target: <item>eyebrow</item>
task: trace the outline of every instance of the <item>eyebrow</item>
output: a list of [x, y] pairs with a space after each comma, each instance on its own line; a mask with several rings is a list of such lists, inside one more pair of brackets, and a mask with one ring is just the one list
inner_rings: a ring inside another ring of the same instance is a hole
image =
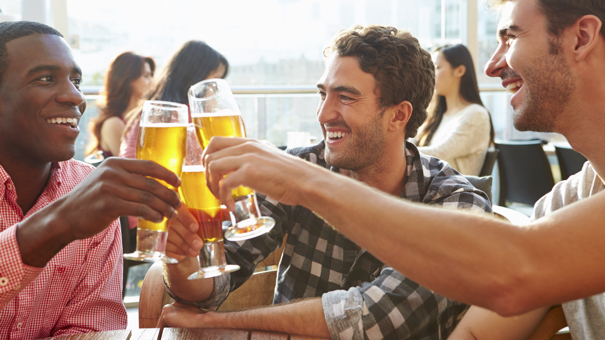
[[510, 25], [502, 28], [498, 31], [498, 36], [501, 37], [507, 35], [507, 31], [517, 32], [521, 29], [516, 25]]
[[[359, 90], [353, 87], [349, 86], [337, 86], [332, 89], [333, 92], [344, 92], [356, 95], [358, 95], [358, 96], [362, 94]], [[323, 90], [325, 90], [325, 88], [323, 84], [317, 84], [318, 89]]]
[[[41, 65], [33, 68], [34, 69], [29, 70], [28, 74], [33, 74], [42, 71], [53, 71], [55, 72], [60, 70], [60, 67], [55, 65]], [[82, 74], [82, 70], [78, 67], [74, 67], [71, 72], [77, 74], [81, 76]]]

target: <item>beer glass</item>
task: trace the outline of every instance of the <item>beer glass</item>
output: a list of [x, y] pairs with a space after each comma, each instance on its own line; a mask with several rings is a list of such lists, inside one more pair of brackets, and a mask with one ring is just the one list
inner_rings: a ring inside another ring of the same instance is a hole
[[[144, 103], [137, 142], [136, 153], [136, 159], [151, 160], [165, 167], [180, 177], [185, 154], [185, 145], [187, 132], [188, 114], [188, 109], [186, 105], [160, 101], [145, 101]], [[165, 256], [165, 250], [168, 233], [168, 221], [165, 217], [160, 223], [139, 219], [137, 230], [137, 250], [133, 253], [123, 255], [125, 259], [148, 262], [154, 262], [161, 259], [167, 263], [178, 263], [178, 261]], [[163, 181], [157, 180], [167, 187], [173, 190], [177, 189]]]
[[[188, 95], [193, 122], [196, 127], [197, 137], [204, 149], [213, 136], [234, 137], [246, 137], [245, 126], [234, 97], [226, 81], [219, 79], [208, 79], [193, 85], [189, 90]], [[234, 241], [249, 239], [266, 233], [273, 228], [275, 221], [270, 217], [261, 216], [256, 196], [251, 189], [241, 186], [231, 191], [236, 207], [234, 214], [237, 223], [225, 232], [225, 238]]]
[[227, 209], [221, 209], [221, 202], [211, 193], [206, 184], [202, 155], [202, 149], [197, 140], [195, 128], [192, 124], [187, 130], [187, 149], [181, 177], [182, 184], [179, 188], [179, 194], [186, 207], [196, 220], [199, 226], [198, 233], [204, 243], [199, 255], [200, 270], [190, 275], [189, 280], [213, 277], [239, 270], [239, 265], [227, 265], [225, 257], [222, 224], [224, 218], [223, 213], [230, 214]]

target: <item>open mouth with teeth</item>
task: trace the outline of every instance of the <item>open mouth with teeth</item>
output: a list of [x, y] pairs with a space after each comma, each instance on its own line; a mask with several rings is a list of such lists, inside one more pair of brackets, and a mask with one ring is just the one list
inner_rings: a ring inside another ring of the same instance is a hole
[[350, 133], [344, 132], [327, 132], [327, 137], [332, 140], [337, 140], [341, 139], [349, 134]]
[[78, 129], [78, 120], [77, 118], [73, 118], [57, 117], [59, 118], [53, 118], [47, 119], [48, 123], [61, 125], [68, 126], [74, 129]]
[[515, 93], [520, 89], [523, 85], [524, 84], [522, 80], [520, 80], [516, 82], [509, 83], [506, 87], [507, 92], [514, 94]]

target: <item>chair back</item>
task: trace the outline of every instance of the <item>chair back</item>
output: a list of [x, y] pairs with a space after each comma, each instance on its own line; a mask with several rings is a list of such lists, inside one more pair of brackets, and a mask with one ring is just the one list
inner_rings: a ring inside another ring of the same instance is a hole
[[480, 172], [479, 177], [490, 176], [491, 176], [493, 169], [494, 166], [498, 156], [499, 152], [497, 149], [493, 149], [495, 150], [487, 150], [485, 158], [484, 163]]
[[554, 185], [554, 181], [550, 165], [543, 149], [542, 144], [539, 140], [531, 140], [529, 141], [500, 141], [495, 143], [496, 147], [499, 151], [498, 157], [500, 180], [500, 196], [498, 204], [504, 206], [506, 202], [527, 204], [533, 206], [537, 200], [550, 191]]
[[587, 160], [584, 156], [570, 147], [566, 146], [559, 145], [555, 145], [555, 150], [559, 164], [561, 173], [561, 179], [566, 180], [570, 176], [580, 171], [582, 167]]

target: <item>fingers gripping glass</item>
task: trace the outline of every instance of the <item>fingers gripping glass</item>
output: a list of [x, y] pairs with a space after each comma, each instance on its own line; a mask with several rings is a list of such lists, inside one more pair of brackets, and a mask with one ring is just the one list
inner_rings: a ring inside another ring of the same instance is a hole
[[221, 202], [211, 193], [206, 184], [202, 155], [202, 149], [197, 141], [195, 128], [192, 124], [187, 130], [187, 149], [181, 177], [182, 182], [179, 191], [181, 199], [189, 211], [197, 221], [199, 226], [198, 233], [204, 244], [200, 251], [199, 260], [200, 270], [190, 275], [188, 279], [197, 279], [213, 277], [239, 270], [239, 265], [227, 265], [225, 256], [222, 225], [224, 214], [229, 214], [228, 210], [221, 208]]
[[[136, 152], [136, 159], [151, 160], [163, 166], [181, 177], [182, 165], [185, 154], [185, 141], [187, 132], [188, 110], [186, 105], [168, 102], [156, 101], [146, 101], [144, 104], [137, 141]], [[177, 263], [177, 260], [165, 256], [165, 251], [168, 232], [168, 222], [165, 217], [160, 223], [139, 219], [137, 230], [137, 250], [133, 253], [123, 255], [125, 259], [148, 262], [154, 262], [158, 260], [163, 260], [168, 263]], [[172, 186], [160, 180], [163, 185], [169, 188], [175, 190]]]
[[[215, 136], [230, 137], [246, 137], [245, 126], [234, 97], [226, 81], [219, 79], [208, 79], [192, 86], [188, 94], [191, 112], [196, 131], [197, 137], [203, 148], [207, 146], [211, 138]], [[236, 241], [252, 238], [266, 233], [273, 228], [275, 221], [270, 217], [261, 216], [255, 193], [251, 189], [241, 186], [231, 191], [236, 208], [234, 212], [236, 223], [225, 232], [225, 239]]]

